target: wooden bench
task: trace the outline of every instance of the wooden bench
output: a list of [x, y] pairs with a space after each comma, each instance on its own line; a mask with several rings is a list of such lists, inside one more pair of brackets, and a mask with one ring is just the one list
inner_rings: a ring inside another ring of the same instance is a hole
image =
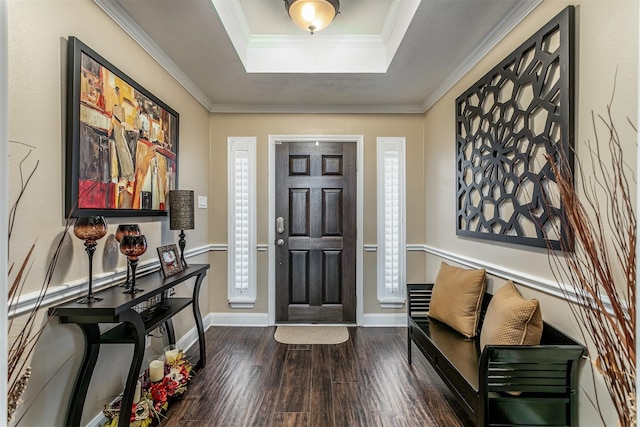
[[[576, 367], [584, 351], [583, 346], [545, 322], [540, 345], [522, 346], [487, 345], [481, 352], [478, 338], [468, 339], [445, 324], [428, 317], [433, 284], [408, 284], [408, 361], [411, 365], [412, 341], [430, 363], [477, 426], [525, 425], [530, 426], [577, 426], [577, 386]], [[486, 293], [483, 298], [478, 336], [492, 294]]]

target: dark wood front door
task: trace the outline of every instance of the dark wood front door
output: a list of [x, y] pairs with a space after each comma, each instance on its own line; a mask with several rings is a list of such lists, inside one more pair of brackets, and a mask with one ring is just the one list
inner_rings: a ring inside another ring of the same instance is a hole
[[355, 322], [356, 264], [356, 144], [348, 142], [292, 142], [277, 144], [276, 149], [276, 219], [276, 322]]

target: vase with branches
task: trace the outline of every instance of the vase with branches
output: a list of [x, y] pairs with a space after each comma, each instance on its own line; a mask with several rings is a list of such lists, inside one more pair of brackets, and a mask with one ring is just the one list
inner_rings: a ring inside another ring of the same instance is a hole
[[[578, 301], [569, 305], [585, 342], [590, 342], [590, 358], [595, 369], [591, 371], [596, 395], [592, 401], [605, 424], [595, 385], [596, 375], [601, 375], [616, 411], [620, 426], [636, 426], [636, 242], [637, 226], [631, 185], [636, 185], [634, 169], [625, 162], [621, 135], [615, 126], [610, 102], [605, 116], [592, 114], [592, 124], [595, 135], [594, 142], [587, 141], [586, 147], [589, 154], [584, 161], [576, 161], [576, 178], [562, 153], [557, 157], [546, 156], [556, 180], [558, 195], [565, 214], [560, 219], [561, 225], [571, 231], [572, 239], [564, 241], [560, 251], [549, 250], [549, 261], [555, 278], [567, 296], [573, 295]], [[606, 144], [598, 135], [598, 128], [607, 130]], [[637, 134], [637, 128], [629, 121], [630, 125]], [[580, 195], [574, 184], [580, 184]], [[585, 171], [587, 165], [592, 173]]]

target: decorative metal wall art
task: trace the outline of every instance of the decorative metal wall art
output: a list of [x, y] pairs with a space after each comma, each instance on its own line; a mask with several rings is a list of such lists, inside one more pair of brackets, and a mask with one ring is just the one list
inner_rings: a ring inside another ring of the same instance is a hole
[[558, 161], [561, 152], [573, 171], [574, 116], [573, 59], [574, 8], [567, 7], [535, 34], [458, 98], [456, 102], [457, 159], [456, 195], [457, 205], [457, 235], [466, 236], [534, 246], [560, 248], [560, 240], [569, 238], [567, 230], [563, 228], [563, 212], [558, 199], [554, 178], [545, 155], [549, 155]]

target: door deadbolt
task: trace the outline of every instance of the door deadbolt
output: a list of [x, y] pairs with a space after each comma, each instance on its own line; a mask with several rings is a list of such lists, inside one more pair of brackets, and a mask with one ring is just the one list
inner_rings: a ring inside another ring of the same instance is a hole
[[276, 231], [279, 235], [280, 234], [284, 233], [284, 218], [282, 217], [278, 217], [276, 220]]

